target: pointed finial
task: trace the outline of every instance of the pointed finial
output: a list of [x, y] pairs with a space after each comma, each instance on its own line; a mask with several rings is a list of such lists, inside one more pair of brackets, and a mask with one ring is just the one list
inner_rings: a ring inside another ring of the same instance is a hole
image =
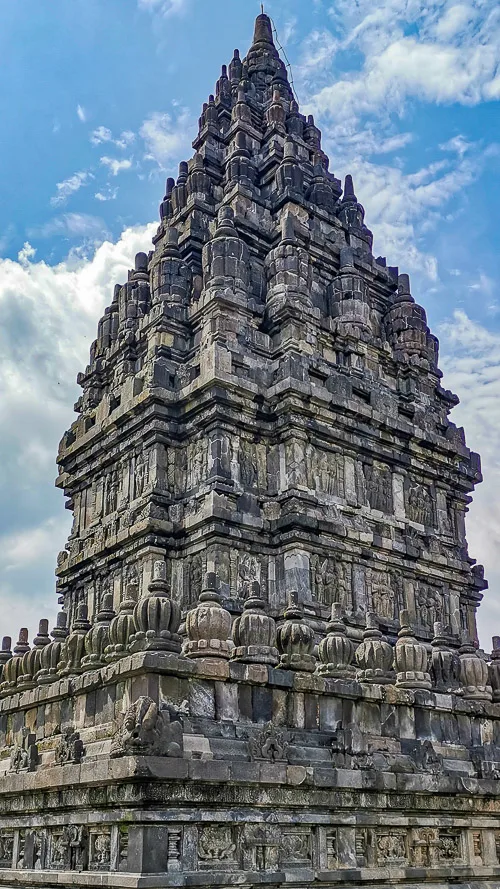
[[344, 202], [357, 202], [357, 198], [355, 194], [354, 189], [352, 175], [349, 174], [345, 176], [344, 192], [342, 200]]
[[173, 189], [175, 185], [175, 181], [173, 177], [168, 177], [166, 181], [165, 198], [166, 199], [168, 199], [171, 195]]
[[273, 45], [272, 27], [269, 17], [263, 12], [257, 17], [255, 24], [253, 44], [264, 42]]

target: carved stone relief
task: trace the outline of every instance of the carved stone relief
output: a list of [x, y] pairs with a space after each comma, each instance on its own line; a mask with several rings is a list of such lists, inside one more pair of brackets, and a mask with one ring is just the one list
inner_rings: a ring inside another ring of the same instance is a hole
[[431, 867], [436, 864], [438, 857], [438, 833], [437, 829], [424, 827], [413, 830], [410, 845], [410, 863], [416, 867]]
[[336, 596], [337, 578], [334, 560], [330, 558], [324, 558], [318, 554], [314, 554], [311, 558], [311, 564], [312, 584], [313, 594], [319, 603], [330, 606], [333, 601], [342, 601]]
[[428, 630], [432, 630], [435, 622], [439, 621], [443, 621], [444, 616], [443, 611], [443, 597], [440, 591], [420, 581], [417, 585], [415, 600], [417, 614], [417, 618], [420, 624]]
[[307, 480], [305, 446], [301, 440], [295, 439], [292, 441], [288, 441], [285, 446], [286, 478], [288, 488], [302, 488], [307, 486]]
[[241, 845], [243, 852], [242, 865], [246, 870], [255, 871], [277, 871], [279, 864], [280, 832], [278, 825], [265, 823], [245, 825], [241, 838]]
[[109, 871], [111, 862], [111, 832], [110, 828], [102, 827], [97, 828], [90, 828], [89, 837], [89, 870], [98, 871]]
[[392, 475], [390, 469], [383, 464], [374, 461], [373, 465], [365, 465], [364, 470], [368, 500], [371, 508], [389, 515], [393, 515], [392, 488]]
[[281, 850], [281, 859], [284, 866], [310, 866], [312, 858], [312, 835], [309, 827], [299, 828], [294, 827], [292, 828], [283, 828], [280, 846]]
[[438, 841], [438, 857], [440, 862], [454, 862], [462, 859], [462, 854], [461, 831], [450, 829], [448, 830], [439, 830]]
[[66, 728], [61, 737], [55, 749], [54, 758], [57, 763], [62, 765], [70, 763], [81, 763], [85, 753], [85, 748], [78, 732], [71, 728]]
[[250, 757], [254, 760], [262, 760], [272, 762], [276, 762], [287, 761], [287, 753], [289, 746], [285, 733], [276, 729], [272, 723], [268, 723], [262, 731], [252, 737], [249, 741], [249, 749]]
[[426, 526], [434, 526], [434, 504], [429, 490], [427, 486], [420, 483], [410, 482], [406, 490], [406, 514], [408, 518], [416, 523]]
[[237, 558], [236, 595], [243, 600], [247, 599], [251, 595], [252, 585], [256, 582], [260, 584], [261, 578], [261, 570], [260, 561], [257, 557], [245, 552], [239, 552]]
[[14, 831], [6, 829], [7, 830], [2, 829], [0, 832], [0, 868], [10, 868], [13, 866], [14, 844]]
[[375, 840], [377, 861], [379, 865], [383, 866], [388, 865], [404, 864], [407, 858], [406, 843], [406, 832], [392, 829], [385, 831], [377, 831]]
[[231, 825], [221, 824], [209, 824], [198, 829], [198, 858], [201, 867], [213, 868], [215, 861], [219, 866], [236, 865], [235, 857], [236, 847], [234, 834], [234, 829]]
[[172, 706], [167, 705], [162, 709], [149, 697], [141, 696], [132, 704], [124, 715], [122, 723], [113, 737], [110, 756], [115, 757], [126, 755], [181, 756], [183, 749], [183, 732], [178, 713]]

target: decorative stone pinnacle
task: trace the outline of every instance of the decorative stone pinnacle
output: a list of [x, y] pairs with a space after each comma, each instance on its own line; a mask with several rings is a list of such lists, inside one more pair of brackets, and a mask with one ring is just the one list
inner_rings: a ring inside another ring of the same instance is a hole
[[179, 174], [177, 180], [177, 186], [182, 185], [186, 183], [188, 175], [188, 163], [185, 161], [181, 161], [179, 165]]
[[106, 593], [103, 597], [100, 608], [96, 616], [96, 622], [109, 622], [113, 619], [114, 615], [113, 604], [113, 593]]
[[272, 31], [272, 27], [270, 19], [265, 13], [261, 12], [257, 17], [255, 23], [253, 42], [253, 45], [260, 43], [268, 43], [274, 46]]
[[415, 688], [430, 689], [432, 684], [428, 670], [428, 654], [425, 645], [418, 641], [413, 634], [410, 624], [409, 612], [404, 608], [400, 613], [400, 621], [401, 625], [394, 651], [395, 664], [397, 672], [396, 685], [403, 688]]
[[382, 637], [382, 633], [379, 629], [379, 621], [376, 613], [372, 611], [368, 611], [366, 614], [366, 628], [363, 635], [369, 634], [373, 637], [380, 638]]
[[179, 233], [175, 227], [169, 226], [166, 230], [163, 253], [165, 255], [179, 257], [180, 255], [178, 244]]
[[40, 648], [50, 643], [50, 638], [48, 634], [48, 628], [49, 624], [47, 619], [41, 619], [39, 623], [39, 627], [37, 635], [33, 638], [33, 646]]
[[138, 252], [135, 257], [135, 272], [147, 273], [148, 269], [148, 258], [147, 254], [143, 252]]
[[29, 640], [29, 633], [28, 628], [22, 627], [19, 632], [19, 637], [15, 647], [14, 648], [14, 655], [22, 655], [30, 649]]
[[206, 573], [204, 588], [199, 597], [197, 606], [188, 612], [186, 619], [186, 629], [188, 640], [183, 646], [183, 652], [188, 658], [208, 657], [220, 660], [226, 660], [230, 657], [233, 646], [230, 638], [232, 621], [230, 613], [221, 605], [221, 598], [216, 590], [218, 581], [215, 571]]
[[67, 612], [58, 612], [56, 619], [56, 626], [51, 630], [51, 635], [54, 640], [60, 639], [64, 639], [68, 635], [67, 620]]
[[76, 618], [73, 625], [73, 631], [86, 632], [90, 629], [90, 624], [88, 620], [88, 607], [86, 603], [81, 603], [78, 605]]
[[296, 241], [294, 218], [293, 214], [289, 213], [282, 217], [281, 230], [282, 228], [281, 243], [286, 244], [294, 244]]
[[352, 678], [356, 674], [352, 661], [355, 650], [355, 643], [347, 637], [346, 628], [343, 618], [343, 609], [341, 603], [332, 603], [331, 618], [326, 628], [327, 634], [321, 641], [318, 647], [318, 651], [321, 662], [317, 669], [319, 673], [336, 678]]
[[217, 225], [215, 237], [219, 238], [228, 237], [237, 237], [237, 234], [234, 223], [234, 210], [229, 206], [223, 206], [218, 210]]
[[316, 667], [316, 659], [312, 653], [314, 646], [314, 633], [312, 628], [304, 618], [303, 608], [298, 604], [298, 590], [291, 590], [289, 594], [289, 604], [283, 615], [284, 621], [277, 631], [278, 648], [281, 653], [280, 664], [281, 668], [313, 673]]
[[347, 174], [345, 178], [344, 191], [342, 201], [344, 203], [350, 202], [357, 203], [357, 198], [354, 191], [353, 180], [351, 174]]
[[12, 652], [11, 647], [12, 641], [10, 636], [5, 636], [2, 640], [2, 644], [0, 652], [0, 668], [12, 658]]
[[407, 609], [400, 610], [400, 629], [398, 633], [399, 637], [411, 636], [412, 632], [410, 622], [409, 613]]

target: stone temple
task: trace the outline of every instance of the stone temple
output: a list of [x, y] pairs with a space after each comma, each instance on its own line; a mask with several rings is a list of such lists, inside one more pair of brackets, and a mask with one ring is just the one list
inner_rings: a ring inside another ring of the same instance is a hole
[[410, 291], [409, 277], [372, 254], [372, 237], [349, 175], [343, 185], [331, 172], [314, 119], [301, 114], [273, 40], [269, 18], [261, 14], [246, 58], [236, 52], [202, 111], [192, 157], [167, 184], [152, 252], [137, 254], [134, 267], [102, 316], [81, 383], [76, 420], [60, 442], [58, 481], [75, 521], [57, 567], [61, 612], [50, 636], [44, 619], [30, 648], [25, 628], [11, 653], [11, 639], [4, 639], [0, 660], [0, 887], [12, 887], [293, 887], [452, 887], [493, 889], [500, 886], [500, 644], [489, 658], [478, 648], [475, 614], [487, 582], [467, 550], [464, 525], [471, 492], [480, 478], [480, 462], [448, 415], [458, 398], [441, 386], [437, 342]]

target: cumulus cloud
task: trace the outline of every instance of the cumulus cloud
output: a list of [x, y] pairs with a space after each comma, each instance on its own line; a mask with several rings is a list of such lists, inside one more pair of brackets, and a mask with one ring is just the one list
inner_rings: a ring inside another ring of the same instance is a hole
[[481, 454], [484, 481], [476, 490], [467, 523], [467, 533], [471, 555], [484, 565], [491, 586], [477, 615], [483, 645], [488, 648], [492, 633], [500, 634], [500, 598], [496, 595], [500, 582], [500, 570], [498, 566], [498, 554], [500, 543], [500, 501], [498, 497], [500, 486], [500, 452], [498, 446], [500, 435], [500, 334], [491, 332], [473, 320], [463, 310], [457, 310], [449, 320], [441, 325], [439, 332], [441, 340], [441, 366], [444, 372], [444, 385], [458, 393], [462, 403], [453, 411], [452, 419], [465, 428], [467, 445]]
[[173, 161], [178, 159], [182, 152], [189, 151], [191, 141], [194, 134], [194, 122], [187, 108], [179, 108], [174, 115], [164, 112], [153, 111], [144, 121], [140, 129], [140, 134], [145, 143], [146, 153], [146, 159], [155, 161], [163, 170], [170, 167]]
[[[340, 49], [351, 54], [361, 53], [362, 64], [351, 72], [316, 91], [311, 100], [318, 113], [355, 117], [393, 111], [401, 112], [408, 98], [441, 103], [476, 104], [481, 101], [497, 99], [500, 95], [500, 16], [496, 0], [484, 0], [479, 24], [476, 9], [471, 5], [439, 0], [429, 3], [424, 0], [382, 0], [375, 6], [368, 0], [338, 0], [331, 12], [335, 16], [336, 32], [341, 32]], [[315, 66], [314, 32], [305, 43], [303, 66]]]
[[3, 626], [0, 631], [14, 634], [19, 626], [28, 624], [34, 634], [38, 618], [53, 617], [58, 607], [53, 576], [58, 551], [63, 548], [69, 530], [70, 516], [64, 509], [62, 494], [53, 488], [58, 441], [73, 419], [72, 406], [79, 394], [75, 381], [77, 372], [87, 364], [89, 346], [95, 336], [97, 319], [111, 299], [113, 284], [125, 280], [136, 253], [149, 247], [156, 225], [125, 229], [117, 243], [105, 242], [86, 260], [75, 255], [54, 267], [37, 260], [29, 242], [23, 247], [18, 260], [0, 259], [0, 309], [3, 321], [0, 330], [0, 425], [2, 429], [2, 461], [0, 465], [0, 598]]
[[117, 176], [121, 172], [132, 169], [132, 160], [127, 158], [121, 159], [112, 158], [108, 156], [102, 156], [100, 160], [101, 165], [108, 167], [113, 176]]
[[75, 193], [90, 182], [94, 177], [90, 171], [79, 171], [66, 179], [56, 184], [56, 194], [51, 199], [51, 206], [59, 206], [63, 204], [67, 201], [68, 197]]

